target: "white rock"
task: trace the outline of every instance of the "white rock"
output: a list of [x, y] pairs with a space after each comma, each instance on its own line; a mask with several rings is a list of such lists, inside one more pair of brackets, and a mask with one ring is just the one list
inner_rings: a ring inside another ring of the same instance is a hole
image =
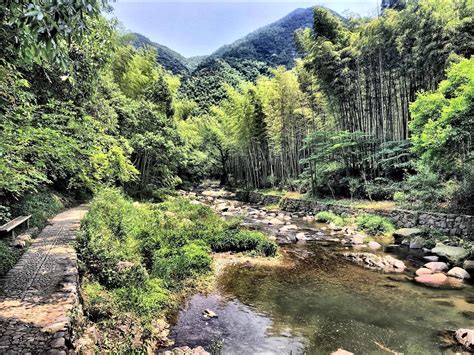
[[379, 243], [374, 241], [371, 241], [368, 243], [368, 247], [372, 250], [377, 250], [381, 248], [382, 247]]
[[440, 271], [444, 271], [448, 269], [448, 265], [446, 263], [442, 262], [430, 262], [426, 264], [423, 266], [433, 271], [434, 272]]
[[455, 333], [455, 337], [458, 343], [468, 350], [469, 351], [474, 351], [474, 330], [468, 329], [458, 329]]
[[361, 235], [356, 235], [351, 238], [352, 245], [353, 244], [363, 244], [364, 242], [365, 237]]
[[295, 236], [298, 241], [304, 241], [308, 238], [306, 238], [306, 234], [302, 232], [298, 233], [297, 232], [296, 236]]
[[286, 225], [279, 229], [281, 230], [278, 231], [282, 232], [295, 231], [299, 228], [296, 225], [292, 224], [288, 225]]
[[271, 218], [268, 222], [268, 224], [275, 225], [283, 225], [284, 223], [284, 222], [277, 218]]
[[470, 277], [469, 273], [465, 270], [463, 268], [457, 267], [453, 267], [447, 274], [450, 276], [463, 280], [464, 279], [469, 279]]
[[336, 351], [332, 352], [331, 355], [354, 355], [353, 353], [340, 348]]

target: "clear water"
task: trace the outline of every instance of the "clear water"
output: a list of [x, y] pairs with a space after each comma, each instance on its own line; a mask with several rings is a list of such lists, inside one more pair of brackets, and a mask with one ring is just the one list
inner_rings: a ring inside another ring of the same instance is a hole
[[[402, 275], [385, 274], [371, 271], [342, 260], [334, 248], [323, 247], [314, 241], [303, 244], [283, 246], [284, 260], [283, 266], [231, 266], [226, 268], [220, 277], [215, 292], [209, 295], [198, 294], [190, 298], [179, 312], [171, 334], [177, 346], [202, 346], [213, 353], [232, 354], [328, 354], [340, 348], [359, 354], [390, 354], [381, 347], [405, 354], [441, 354], [449, 352], [442, 345], [441, 331], [474, 327], [474, 289], [471, 284], [461, 290], [442, 290], [423, 287], [404, 279]], [[208, 321], [201, 316], [203, 309], [212, 309], [219, 317]], [[413, 268], [406, 273], [413, 275]]]

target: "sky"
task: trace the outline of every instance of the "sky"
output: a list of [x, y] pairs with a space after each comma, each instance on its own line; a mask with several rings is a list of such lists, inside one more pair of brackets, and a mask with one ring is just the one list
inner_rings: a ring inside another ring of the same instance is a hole
[[112, 3], [114, 14], [127, 30], [143, 34], [153, 41], [169, 47], [187, 57], [210, 54], [223, 45], [228, 44], [259, 28], [277, 20], [298, 8], [305, 8], [316, 5], [322, 5], [341, 13], [348, 11], [362, 15], [375, 15], [379, 0], [347, 0], [327, 1], [323, 0], [310, 2], [288, 0], [284, 1], [272, 0], [247, 1], [241, 0], [215, 0], [211, 1], [183, 0], [174, 1], [150, 0], [118, 0]]

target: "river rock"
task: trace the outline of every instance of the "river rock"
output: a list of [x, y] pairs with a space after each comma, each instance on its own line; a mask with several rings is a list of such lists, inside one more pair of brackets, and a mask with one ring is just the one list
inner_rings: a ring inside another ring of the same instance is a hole
[[465, 270], [462, 268], [458, 267], [454, 267], [447, 273], [449, 277], [450, 276], [463, 280], [465, 279], [469, 279], [470, 277], [469, 273]]
[[433, 272], [436, 272], [448, 270], [448, 266], [446, 263], [442, 262], [429, 262], [424, 265], [424, 267], [429, 269]]
[[195, 348], [191, 348], [187, 346], [183, 346], [183, 347], [174, 348], [174, 349], [166, 351], [161, 354], [166, 355], [210, 355], [210, 353], [200, 346], [199, 346]]
[[227, 212], [229, 209], [229, 205], [226, 203], [221, 203], [217, 205], [216, 205], [215, 209], [219, 212]]
[[352, 236], [351, 241], [352, 244], [363, 244], [365, 239], [365, 236], [361, 235], [354, 235], [356, 236]]
[[209, 319], [213, 318], [217, 318], [217, 314], [211, 310], [209, 309], [205, 309], [202, 313], [204, 317], [204, 318]]
[[417, 276], [426, 275], [428, 274], [432, 274], [433, 272], [433, 271], [427, 268], [422, 267], [424, 268], [420, 268], [415, 272]]
[[343, 228], [339, 226], [335, 225], [331, 223], [329, 226], [330, 229], [336, 232], [342, 231]]
[[422, 249], [426, 243], [426, 240], [420, 236], [416, 236], [410, 240], [410, 244], [409, 245], [410, 249]]
[[436, 262], [440, 259], [438, 258], [440, 257], [433, 255], [429, 256], [424, 256], [423, 259], [429, 262]]
[[282, 225], [285, 223], [279, 219], [274, 217], [275, 218], [271, 218], [268, 222], [268, 224], [273, 225]]
[[447, 281], [448, 280], [447, 276], [441, 273], [435, 273], [433, 274], [423, 274], [416, 277], [415, 276], [415, 281], [424, 285], [434, 287], [440, 287], [444, 285]]
[[307, 240], [306, 235], [305, 233], [301, 232], [299, 233], [297, 233], [296, 236], [295, 235], [297, 241], [303, 241]]
[[406, 269], [404, 262], [400, 260], [393, 257], [389, 255], [383, 256], [378, 256], [372, 253], [357, 252], [347, 252], [342, 254], [345, 258], [358, 264], [373, 270], [377, 270], [387, 272], [393, 272], [397, 273], [402, 272]]
[[331, 353], [331, 355], [354, 355], [354, 353], [347, 351], [343, 349], [339, 348], [339, 349]]
[[288, 224], [290, 225], [286, 225], [279, 229], [281, 230], [278, 230], [282, 233], [288, 232], [291, 231], [295, 231], [299, 228], [297, 226], [293, 224]]
[[393, 232], [393, 236], [396, 242], [399, 243], [403, 240], [405, 239], [409, 239], [416, 236], [421, 235], [423, 231], [421, 229], [417, 228], [401, 228]]
[[469, 255], [469, 251], [461, 247], [448, 246], [443, 244], [444, 243], [437, 243], [435, 247], [430, 251], [433, 253], [441, 257], [443, 257], [447, 259], [454, 264], [457, 264], [467, 257]]
[[468, 329], [458, 329], [455, 333], [455, 338], [459, 345], [463, 347], [468, 351], [474, 351], [474, 330]]
[[379, 243], [374, 241], [370, 241], [368, 244], [369, 249], [373, 250], [377, 250], [381, 248], [382, 247]]

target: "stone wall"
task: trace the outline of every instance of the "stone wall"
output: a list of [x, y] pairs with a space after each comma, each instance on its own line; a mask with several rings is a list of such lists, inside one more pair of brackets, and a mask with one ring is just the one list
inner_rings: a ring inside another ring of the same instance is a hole
[[238, 200], [256, 204], [266, 205], [271, 204], [279, 204], [282, 209], [289, 212], [294, 212], [315, 213], [325, 210], [329, 210], [337, 214], [346, 213], [357, 215], [367, 213], [380, 215], [389, 218], [398, 228], [419, 226], [436, 229], [446, 234], [468, 237], [469, 240], [474, 240], [474, 216], [414, 211], [398, 209], [387, 210], [383, 209], [373, 209], [344, 206], [320, 202], [301, 199], [283, 198], [279, 196], [267, 195], [258, 192], [236, 191], [236, 197]]

